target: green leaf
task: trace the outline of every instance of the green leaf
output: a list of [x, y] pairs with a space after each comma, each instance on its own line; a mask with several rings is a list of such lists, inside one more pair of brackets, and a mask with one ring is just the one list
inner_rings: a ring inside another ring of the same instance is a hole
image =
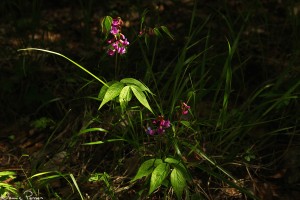
[[98, 95], [98, 98], [101, 100], [103, 100], [106, 92], [107, 92], [107, 91], [109, 87], [110, 86], [118, 81], [111, 81], [107, 83], [105, 83], [107, 84], [102, 86]]
[[170, 163], [175, 164], [173, 163], [177, 164], [181, 162], [180, 161], [176, 159], [169, 157], [165, 159], [164, 162], [168, 163], [172, 164]]
[[180, 163], [182, 162], [178, 160], [173, 158], [168, 157], [168, 158], [165, 159], [164, 162], [171, 164], [172, 167], [175, 168], [180, 171], [185, 178], [187, 180], [191, 180], [191, 178], [186, 168], [183, 163]]
[[120, 81], [120, 82], [124, 83], [128, 85], [135, 85], [141, 89], [141, 91], [146, 91], [150, 93], [151, 94], [153, 94], [148, 87], [147, 88], [144, 84], [137, 80], [133, 78], [125, 78]]
[[145, 176], [147, 176], [154, 170], [154, 166], [155, 167], [162, 163], [162, 160], [160, 159], [150, 159], [143, 162], [134, 178], [130, 181], [132, 182], [137, 180]]
[[0, 177], [5, 176], [11, 176], [16, 175], [16, 173], [12, 171], [4, 171], [0, 172]]
[[162, 36], [158, 28], [153, 28], [153, 31], [155, 35], [161, 37]]
[[124, 111], [128, 103], [131, 99], [132, 98], [132, 94], [130, 88], [130, 86], [125, 86], [120, 93], [119, 98], [119, 100], [122, 111]]
[[192, 129], [191, 125], [189, 121], [181, 121], [181, 124], [190, 129], [193, 130], [193, 127]]
[[117, 83], [112, 84], [107, 90], [104, 96], [103, 100], [100, 105], [98, 109], [99, 111], [103, 105], [117, 97], [120, 93], [123, 88], [124, 88], [124, 84], [119, 82], [115, 82]]
[[189, 181], [193, 180], [192, 179], [186, 168], [183, 164], [184, 163], [180, 163], [176, 164], [174, 163], [172, 164], [173, 168], [175, 168], [180, 171], [185, 178], [185, 180]]
[[74, 176], [72, 175], [74, 174], [69, 174], [70, 177], [73, 182], [73, 183], [75, 186], [82, 200], [84, 200], [84, 198], [81, 192], [76, 180]]
[[150, 184], [149, 195], [160, 186], [168, 175], [170, 170], [170, 167], [168, 163], [160, 163], [153, 171], [151, 177]]
[[96, 128], [91, 128], [80, 130], [79, 134], [82, 134], [90, 132], [108, 132], [108, 131], [102, 128], [98, 128], [94, 127]]
[[153, 112], [147, 100], [145, 95], [141, 90], [139, 87], [132, 85], [130, 87], [133, 93], [140, 103], [153, 113]]
[[109, 140], [102, 141], [98, 141], [81, 144], [84, 145], [93, 145], [102, 144], [110, 142], [123, 141], [127, 141], [124, 139], [107, 139]]
[[171, 173], [170, 178], [171, 184], [176, 195], [178, 199], [182, 199], [182, 195], [183, 191], [187, 184], [186, 181], [185, 177], [179, 169], [175, 168], [174, 168]]
[[173, 41], [174, 39], [174, 37], [170, 32], [167, 27], [163, 26], [161, 26], [161, 28]]
[[106, 34], [105, 35], [105, 38], [107, 38], [111, 29], [112, 17], [110, 16], [105, 16], [101, 22], [101, 27], [102, 33]]
[[147, 9], [145, 9], [142, 14], [141, 17], [141, 28], [145, 20], [146, 14], [150, 11]]

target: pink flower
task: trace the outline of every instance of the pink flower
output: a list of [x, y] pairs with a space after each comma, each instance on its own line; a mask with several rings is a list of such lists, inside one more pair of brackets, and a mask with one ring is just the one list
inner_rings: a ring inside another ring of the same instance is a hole
[[151, 135], [154, 135], [156, 133], [161, 134], [165, 132], [165, 129], [170, 127], [170, 121], [168, 120], [164, 120], [164, 117], [162, 116], [158, 116], [157, 119], [153, 120], [152, 122], [157, 128], [153, 130], [149, 127], [148, 128], [146, 132]]
[[121, 24], [121, 19], [119, 18], [115, 19], [113, 19], [112, 22], [112, 26], [120, 26]]
[[111, 29], [110, 33], [114, 35], [118, 34], [119, 32], [119, 28], [114, 26], [112, 26]]
[[109, 54], [107, 55], [113, 56], [115, 53], [115, 49], [108, 49], [107, 53]]
[[127, 39], [121, 32], [121, 27], [123, 23], [123, 22], [120, 17], [116, 19], [113, 19], [111, 25], [111, 29], [110, 33], [115, 37], [107, 41], [108, 43], [109, 44], [107, 53], [111, 56], [115, 55], [115, 53], [121, 54], [121, 55], [126, 53], [127, 51], [127, 47], [129, 44], [128, 40]]
[[188, 113], [189, 108], [190, 110], [190, 106], [188, 106], [184, 101], [181, 106], [182, 114], [183, 115], [189, 114]]
[[156, 131], [151, 129], [151, 127], [148, 127], [146, 132], [148, 133], [146, 134], [153, 135], [154, 135]]

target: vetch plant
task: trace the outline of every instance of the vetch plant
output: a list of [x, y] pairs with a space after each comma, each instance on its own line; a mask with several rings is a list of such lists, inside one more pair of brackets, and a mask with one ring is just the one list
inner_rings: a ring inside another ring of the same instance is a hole
[[[169, 156], [170, 152], [166, 152], [166, 159], [156, 158], [152, 158], [143, 162], [140, 167], [136, 175], [132, 180], [133, 182], [144, 177], [150, 177], [147, 179], [145, 179], [150, 181], [149, 191], [149, 195], [151, 194], [162, 185], [172, 188], [178, 199], [182, 199], [182, 197], [184, 190], [187, 190], [187, 184], [191, 179], [187, 169], [183, 163], [181, 159], [179, 160]], [[183, 128], [191, 128], [188, 122], [184, 122], [180, 119], [183, 115], [187, 115], [190, 107], [187, 103], [183, 102], [178, 107], [180, 109], [176, 116], [178, 119], [171, 124], [170, 120], [161, 115], [152, 121], [152, 126], [147, 127], [146, 132], [149, 136], [166, 134], [167, 142], [166, 146], [173, 145], [177, 155], [180, 157], [182, 157], [178, 144], [178, 139], [175, 133], [183, 125]], [[175, 134], [168, 134], [167, 131], [172, 126], [172, 130]]]
[[158, 188], [166, 182], [167, 186], [170, 183], [178, 199], [182, 199], [182, 195], [187, 186], [187, 183], [192, 180], [186, 168], [182, 163], [182, 162], [178, 160], [171, 157], [168, 157], [164, 159], [165, 160], [152, 158], [143, 162], [134, 178], [133, 177], [132, 182], [143, 178], [144, 177], [150, 177], [150, 185], [148, 194], [151, 194]]
[[[118, 101], [119, 101], [122, 111], [124, 111], [128, 103], [132, 98], [132, 94], [136, 97], [138, 101], [150, 111], [153, 113], [153, 111], [150, 106], [147, 99], [147, 94], [153, 95], [149, 88], [139, 81], [133, 78], [125, 78], [119, 81], [113, 81], [106, 83], [84, 67], [74, 61], [66, 56], [62, 54], [56, 52], [43, 49], [35, 48], [28, 48], [24, 49], [20, 49], [17, 51], [40, 51], [60, 56], [66, 59], [87, 73], [100, 82], [103, 86], [100, 91], [98, 97], [99, 100], [102, 101], [99, 107], [99, 109], [108, 102], [114, 100], [119, 97]], [[105, 16], [101, 24], [102, 28], [102, 32], [106, 34], [105, 38], [107, 38], [109, 33], [113, 35], [112, 39], [108, 40], [109, 46], [107, 53], [112, 56], [116, 54], [121, 54], [121, 55], [126, 53], [126, 49], [129, 43], [125, 37], [121, 32], [121, 27], [123, 23], [122, 18], [113, 19], [109, 16]], [[116, 65], [116, 75], [118, 70]]]

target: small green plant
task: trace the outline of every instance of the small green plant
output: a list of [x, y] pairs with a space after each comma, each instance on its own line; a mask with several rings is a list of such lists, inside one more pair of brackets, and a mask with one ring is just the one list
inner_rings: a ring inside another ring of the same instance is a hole
[[12, 194], [16, 196], [18, 196], [17, 189], [8, 182], [10, 182], [14, 179], [16, 178], [16, 173], [11, 171], [2, 171], [4, 172], [0, 172], [0, 197], [1, 199], [5, 199], [9, 197]]
[[111, 177], [105, 172], [103, 173], [95, 173], [91, 174], [91, 175], [88, 181], [91, 182], [103, 182], [105, 184], [107, 191], [108, 195], [109, 193], [110, 198], [114, 200], [115, 199], [116, 199], [114, 192], [111, 185], [111, 180], [110, 182]]
[[151, 194], [158, 188], [162, 185], [164, 185], [168, 187], [170, 183], [178, 199], [182, 199], [183, 190], [187, 189], [187, 183], [192, 180], [186, 168], [182, 162], [174, 158], [168, 157], [163, 160], [154, 158], [147, 160], [141, 164], [140, 168], [135, 176], [132, 180], [132, 182], [140, 179], [144, 177], [151, 177], [147, 179], [150, 181], [149, 191], [148, 194]]
[[[30, 177], [29, 178], [31, 181], [36, 179], [35, 184], [38, 185], [46, 186], [50, 184], [51, 182], [52, 181], [60, 179], [63, 179], [67, 181], [71, 188], [74, 193], [74, 189], [73, 186], [75, 187], [82, 200], [84, 199], [79, 187], [75, 178], [73, 174], [63, 174], [57, 171], [47, 171], [45, 172], [37, 173]], [[36, 193], [33, 187], [33, 193]], [[69, 180], [70, 179], [72, 180]]]

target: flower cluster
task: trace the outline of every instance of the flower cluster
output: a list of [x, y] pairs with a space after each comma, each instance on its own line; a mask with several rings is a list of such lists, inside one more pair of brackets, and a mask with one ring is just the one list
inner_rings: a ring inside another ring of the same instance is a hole
[[184, 101], [181, 105], [182, 116], [183, 115], [187, 115], [188, 113], [189, 108], [190, 110], [190, 106], [188, 106]]
[[107, 52], [108, 54], [108, 55], [112, 56], [116, 53], [120, 54], [124, 54], [126, 53], [126, 49], [129, 44], [126, 37], [121, 33], [121, 27], [123, 24], [123, 20], [122, 22], [121, 18], [117, 18], [112, 20], [110, 33], [114, 36], [111, 40], [108, 40], [109, 47]]
[[158, 116], [157, 119], [156, 119], [152, 121], [153, 125], [157, 126], [156, 127], [156, 129], [151, 129], [151, 127], [148, 127], [146, 132], [150, 135], [154, 135], [156, 133], [161, 134], [165, 132], [165, 129], [170, 127], [170, 122], [169, 120], [165, 120], [163, 116]]

